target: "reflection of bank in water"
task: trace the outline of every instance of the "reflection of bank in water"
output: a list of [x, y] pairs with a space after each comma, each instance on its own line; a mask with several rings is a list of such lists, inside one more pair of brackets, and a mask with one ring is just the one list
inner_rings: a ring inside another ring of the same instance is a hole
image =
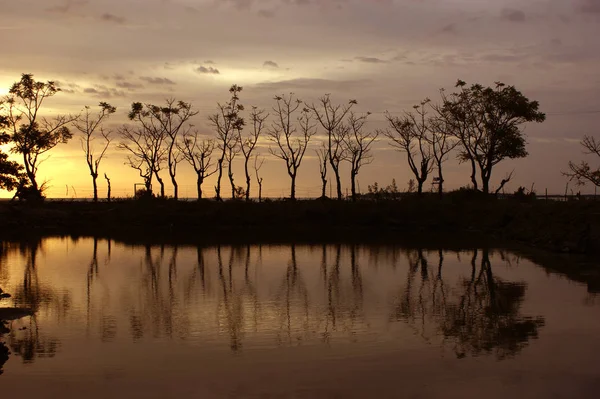
[[[8, 360], [10, 352], [6, 344], [2, 339], [4, 335], [9, 333], [10, 331], [7, 327], [8, 322], [14, 320], [20, 319], [20, 318], [32, 315], [33, 312], [29, 309], [21, 308], [0, 308], [0, 374], [4, 373], [3, 372], [3, 366]], [[0, 287], [0, 300], [11, 297], [10, 295], [3, 292], [3, 291]]]

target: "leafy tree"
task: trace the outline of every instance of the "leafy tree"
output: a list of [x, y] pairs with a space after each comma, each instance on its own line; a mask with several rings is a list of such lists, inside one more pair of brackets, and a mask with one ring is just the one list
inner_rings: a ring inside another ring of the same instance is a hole
[[43, 82], [35, 81], [32, 74], [22, 74], [21, 80], [12, 85], [4, 101], [6, 108], [3, 122], [7, 127], [10, 140], [13, 145], [11, 151], [22, 155], [26, 175], [31, 189], [41, 197], [41, 188], [37, 181], [36, 176], [40, 165], [46, 158], [40, 158], [59, 144], [66, 143], [72, 138], [72, 134], [67, 126], [79, 117], [70, 115], [59, 115], [51, 119], [41, 116], [41, 110], [45, 100], [59, 92], [60, 88], [52, 81]]
[[[600, 167], [593, 169], [587, 161], [582, 161], [579, 165], [569, 161], [569, 172], [563, 172], [564, 175], [575, 181], [580, 185], [584, 185], [585, 183], [589, 182], [598, 187], [600, 187]], [[580, 143], [584, 148], [584, 154], [594, 154], [600, 157], [600, 143], [594, 137], [588, 136], [584, 136], [584, 138]]]
[[[215, 129], [217, 134], [217, 148], [221, 151], [217, 161], [218, 171], [217, 184], [215, 187], [217, 201], [221, 201], [221, 181], [223, 170], [223, 164], [228, 153], [232, 149], [239, 138], [239, 133], [243, 128], [245, 124], [244, 119], [240, 116], [240, 112], [244, 110], [244, 106], [239, 103], [239, 94], [244, 88], [237, 85], [232, 85], [229, 90], [231, 97], [227, 103], [223, 104], [217, 103], [218, 111], [214, 114], [209, 116], [209, 120]], [[234, 188], [232, 184], [232, 192]]]
[[[527, 156], [525, 136], [521, 128], [526, 122], [535, 122], [540, 123], [545, 120], [545, 114], [539, 111], [539, 102], [531, 101], [513, 86], [508, 86], [500, 82], [496, 82], [495, 87], [484, 87], [479, 84], [474, 84], [469, 87], [464, 81], [459, 80], [456, 85], [458, 92], [447, 95], [442, 91], [442, 104], [440, 116], [460, 142], [459, 159], [471, 164], [471, 180], [474, 188], [487, 194], [490, 190], [490, 181], [494, 166], [506, 159], [521, 158]], [[497, 191], [510, 179], [504, 179]]]
[[[105, 102], [99, 103], [100, 111], [95, 115], [91, 114], [90, 107], [86, 106], [82, 117], [73, 123], [74, 127], [81, 133], [81, 145], [86, 157], [86, 161], [92, 178], [93, 188], [93, 199], [96, 203], [98, 199], [97, 180], [99, 166], [111, 142], [110, 133], [104, 130], [102, 126], [103, 122], [112, 114], [116, 112], [116, 108]], [[102, 148], [99, 154], [96, 154], [92, 143], [98, 138], [98, 132], [103, 141]]]
[[292, 92], [288, 97], [280, 96], [275, 97], [277, 104], [274, 109], [275, 119], [269, 132], [269, 138], [275, 145], [275, 149], [269, 148], [271, 154], [285, 161], [288, 174], [291, 180], [290, 200], [296, 200], [295, 190], [297, 174], [311, 137], [315, 134], [315, 126], [312, 122], [312, 116], [308, 108], [302, 109], [296, 120], [300, 129], [299, 133], [294, 120], [294, 113], [300, 108], [302, 101], [298, 99], [294, 100]]
[[[15, 190], [19, 186], [19, 181], [22, 176], [23, 167], [16, 162], [8, 160], [8, 154], [4, 153], [0, 148], [0, 188], [9, 191]], [[0, 114], [0, 145], [6, 145], [10, 140], [10, 136], [1, 130], [7, 127], [8, 123], [4, 117]]]

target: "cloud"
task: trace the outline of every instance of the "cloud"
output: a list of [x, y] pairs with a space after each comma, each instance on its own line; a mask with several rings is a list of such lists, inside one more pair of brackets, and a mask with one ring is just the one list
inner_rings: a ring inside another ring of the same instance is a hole
[[342, 81], [325, 79], [307, 78], [299, 78], [295, 79], [272, 82], [264, 82], [254, 85], [255, 88], [261, 90], [266, 90], [274, 92], [283, 92], [291, 90], [308, 90], [335, 91], [349, 89], [367, 85], [370, 81], [366, 80], [348, 80]]
[[580, 7], [580, 11], [586, 13], [600, 13], [600, 0], [582, 0], [581, 3]]
[[526, 20], [526, 16], [524, 12], [520, 10], [506, 8], [502, 10], [501, 15], [501, 19], [506, 20], [512, 22], [523, 22]]
[[199, 66], [201, 67], [196, 68], [196, 71], [200, 73], [207, 74], [220, 74], [219, 70], [215, 68], [211, 67]]
[[263, 67], [274, 68], [279, 68], [279, 66], [276, 62], [269, 60], [268, 60], [263, 63]]
[[367, 63], [378, 64], [384, 63], [388, 63], [389, 61], [381, 59], [374, 57], [357, 56], [355, 59], [361, 62]]
[[142, 76], [144, 77], [140, 77], [140, 80], [144, 81], [150, 84], [159, 85], [173, 85], [177, 84], [173, 81], [167, 78], [157, 77], [152, 77]]
[[125, 97], [125, 92], [114, 88], [109, 88], [103, 85], [97, 85], [93, 87], [84, 88], [83, 93], [92, 95], [99, 98], [121, 97]]
[[119, 24], [123, 24], [126, 22], [126, 18], [120, 17], [110, 13], [105, 13], [100, 16], [101, 20], [106, 22]]
[[53, 6], [46, 9], [46, 11], [53, 13], [67, 14], [68, 13], [75, 7], [83, 5], [85, 5], [90, 2], [88, 1], [90, 0], [67, 0], [61, 5]]
[[458, 32], [457, 31], [456, 24], [452, 23], [445, 26], [441, 29], [441, 32], [446, 33], [454, 34]]
[[121, 80], [116, 83], [116, 86], [119, 88], [127, 89], [129, 90], [133, 90], [143, 88], [143, 85], [136, 83], [125, 81]]
[[260, 9], [257, 13], [260, 16], [266, 18], [273, 18], [275, 15], [275, 11], [273, 10]]
[[203, 62], [206, 64], [214, 64], [216, 63], [212, 60], [207, 60]]

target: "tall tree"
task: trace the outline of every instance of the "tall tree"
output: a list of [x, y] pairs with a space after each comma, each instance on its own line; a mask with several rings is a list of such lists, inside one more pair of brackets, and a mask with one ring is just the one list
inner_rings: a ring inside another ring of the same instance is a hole
[[327, 166], [329, 158], [328, 153], [328, 148], [326, 143], [322, 142], [320, 147], [315, 151], [319, 162], [319, 169], [322, 185], [321, 198], [326, 198], [327, 174]]
[[[540, 123], [545, 120], [545, 114], [539, 111], [539, 102], [531, 101], [513, 86], [508, 86], [500, 82], [496, 82], [494, 87], [484, 87], [479, 84], [474, 84], [469, 87], [464, 81], [459, 80], [456, 85], [458, 92], [447, 95], [442, 91], [442, 116], [452, 129], [454, 134], [460, 141], [460, 148], [459, 159], [471, 163], [471, 180], [475, 189], [481, 187], [481, 191], [487, 194], [490, 190], [490, 180], [494, 166], [506, 159], [521, 158], [527, 156], [525, 136], [521, 128], [526, 122], [535, 122]], [[497, 191], [510, 179], [503, 179], [501, 184]], [[477, 173], [482, 184], [480, 186], [478, 182]]]
[[313, 104], [307, 106], [314, 114], [317, 120], [325, 131], [328, 137], [328, 153], [330, 164], [335, 175], [338, 201], [342, 199], [342, 188], [339, 167], [341, 160], [345, 158], [344, 148], [341, 144], [341, 138], [346, 132], [341, 125], [346, 116], [353, 106], [357, 104], [357, 100], [350, 100], [348, 104], [342, 105], [334, 105], [328, 93], [319, 99], [318, 105]]
[[244, 110], [243, 105], [239, 103], [239, 94], [244, 88], [237, 85], [232, 85], [229, 90], [231, 97], [227, 103], [223, 104], [217, 103], [217, 112], [209, 117], [210, 122], [216, 130], [217, 138], [217, 147], [221, 153], [217, 161], [218, 171], [217, 184], [215, 187], [217, 201], [222, 201], [221, 192], [221, 180], [223, 172], [223, 166], [228, 150], [231, 146], [238, 138], [239, 131], [242, 130], [245, 123], [244, 119], [240, 116], [240, 112]]
[[[569, 172], [563, 172], [563, 174], [571, 179], [576, 181], [579, 185], [583, 185], [588, 182], [600, 188], [600, 167], [593, 169], [587, 161], [582, 161], [579, 165], [569, 161]], [[584, 154], [593, 154], [600, 157], [600, 142], [593, 137], [589, 136], [584, 136], [584, 138], [580, 143], [584, 148]]]
[[371, 150], [372, 145], [379, 135], [379, 131], [374, 131], [366, 130], [364, 126], [370, 113], [360, 116], [358, 116], [351, 111], [348, 120], [348, 134], [343, 137], [343, 141], [348, 153], [348, 160], [351, 164], [351, 189], [352, 201], [356, 201], [356, 178], [362, 166], [369, 164], [373, 161], [373, 156]]
[[[241, 145], [240, 141], [241, 133], [241, 129], [237, 129], [234, 139], [227, 144], [225, 155], [225, 160], [227, 164], [227, 168], [228, 178], [230, 182], [231, 190], [231, 198], [235, 199], [239, 197], [236, 186], [234, 181], [233, 164], [234, 159], [238, 156], [241, 151]], [[244, 190], [241, 187], [240, 190]]]
[[180, 145], [180, 150], [184, 158], [193, 168], [197, 175], [197, 196], [198, 200], [202, 199], [202, 184], [206, 178], [216, 173], [217, 169], [213, 170], [212, 157], [211, 157], [215, 147], [213, 139], [205, 139], [199, 140], [199, 134], [197, 130], [192, 134], [186, 134], [183, 139], [183, 141]]
[[311, 137], [316, 133], [310, 110], [305, 107], [300, 111], [300, 115], [296, 117], [295, 114], [302, 104], [301, 100], [295, 99], [292, 92], [287, 97], [284, 95], [275, 97], [276, 105], [273, 109], [275, 119], [268, 133], [270, 139], [275, 145], [275, 149], [269, 148], [272, 155], [285, 161], [287, 172], [291, 180], [290, 199], [295, 201], [296, 197], [296, 180], [299, 169]]
[[34, 192], [41, 198], [41, 190], [36, 178], [39, 166], [46, 158], [39, 158], [59, 144], [66, 143], [73, 137], [67, 126], [78, 117], [71, 115], [59, 115], [50, 120], [40, 115], [42, 107], [46, 100], [61, 91], [54, 81], [43, 82], [35, 81], [32, 74], [22, 74], [20, 81], [13, 84], [4, 100], [6, 107], [5, 123], [8, 127], [10, 138], [13, 145], [11, 151], [22, 155], [26, 176]]
[[[92, 178], [93, 188], [93, 201], [97, 203], [98, 199], [97, 181], [99, 166], [111, 142], [110, 131], [105, 131], [102, 125], [109, 116], [116, 112], [116, 108], [105, 102], [99, 102], [100, 111], [93, 115], [89, 106], [86, 106], [82, 117], [73, 123], [74, 127], [81, 133], [81, 145], [86, 157], [86, 161]], [[102, 142], [101, 150], [98, 154], [92, 143], [100, 138]]]
[[433, 168], [433, 153], [430, 143], [431, 127], [427, 115], [426, 106], [430, 100], [426, 99], [419, 104], [413, 107], [414, 112], [407, 112], [401, 117], [396, 117], [387, 112], [386, 117], [388, 123], [392, 130], [387, 130], [383, 131], [384, 135], [391, 140], [391, 145], [399, 151], [407, 153], [407, 159], [409, 166], [417, 181], [418, 189], [418, 194], [422, 194], [424, 184]]
[[249, 117], [251, 124], [251, 130], [247, 137], [239, 137], [240, 145], [240, 149], [244, 158], [244, 167], [246, 179], [246, 189], [245, 191], [246, 201], [250, 201], [251, 177], [249, 171], [249, 161], [258, 142], [260, 136], [265, 128], [265, 122], [269, 115], [266, 111], [257, 109], [257, 107], [253, 107]]

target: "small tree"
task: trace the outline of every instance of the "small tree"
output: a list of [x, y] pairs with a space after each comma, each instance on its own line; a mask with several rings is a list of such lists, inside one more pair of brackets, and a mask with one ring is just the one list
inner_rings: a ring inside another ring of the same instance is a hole
[[261, 135], [265, 127], [265, 122], [269, 115], [263, 110], [259, 110], [253, 106], [250, 116], [251, 125], [252, 129], [247, 137], [239, 137], [241, 151], [244, 157], [244, 168], [246, 179], [246, 187], [245, 194], [246, 202], [250, 200], [251, 177], [249, 171], [249, 161]]
[[184, 137], [183, 142], [180, 146], [180, 150], [184, 158], [193, 168], [197, 175], [197, 196], [198, 200], [202, 199], [202, 185], [205, 179], [215, 173], [216, 173], [217, 169], [211, 170], [213, 166], [211, 157], [214, 149], [214, 140], [210, 139], [204, 139], [199, 141], [199, 134], [197, 130], [192, 134], [188, 134]]
[[437, 182], [438, 186], [438, 193], [440, 197], [443, 195], [443, 185], [444, 181], [443, 174], [443, 164], [448, 158], [448, 154], [455, 149], [460, 142], [452, 134], [452, 130], [443, 117], [440, 117], [440, 106], [432, 106], [437, 115], [430, 120], [431, 126], [431, 134], [429, 137], [433, 157], [438, 174], [438, 178]]
[[104, 176], [107, 182], [107, 187], [108, 185], [107, 192], [107, 202], [111, 202], [111, 185], [110, 178], [106, 175], [108, 174], [104, 173]]
[[356, 178], [362, 166], [369, 164], [373, 161], [373, 156], [371, 152], [371, 147], [373, 143], [379, 135], [379, 131], [365, 131], [364, 127], [369, 113], [362, 116], [357, 116], [351, 110], [348, 120], [349, 133], [342, 138], [348, 153], [348, 159], [351, 164], [351, 187], [352, 201], [356, 201]]
[[[459, 91], [448, 96], [442, 91], [443, 104], [440, 115], [444, 119], [444, 123], [452, 129], [453, 134], [460, 142], [459, 160], [469, 162], [471, 166], [471, 180], [475, 189], [481, 187], [481, 191], [487, 194], [490, 190], [489, 185], [494, 166], [506, 159], [521, 158], [527, 156], [525, 136], [520, 127], [528, 122], [542, 123], [545, 119], [545, 114], [539, 111], [539, 102], [531, 101], [513, 86], [507, 86], [500, 82], [496, 82], [494, 88], [475, 84], [468, 87], [464, 81], [459, 80], [456, 85]], [[503, 179], [498, 191], [511, 179]], [[477, 176], [478, 172], [481, 182], [480, 186]]]
[[391, 140], [391, 145], [399, 151], [407, 153], [407, 159], [410, 169], [414, 175], [417, 182], [417, 191], [419, 195], [422, 194], [423, 186], [433, 168], [433, 152], [430, 145], [430, 136], [431, 130], [427, 115], [426, 106], [429, 101], [427, 98], [419, 104], [414, 106], [414, 112], [406, 112], [404, 116], [400, 117], [392, 116], [388, 111], [386, 114], [387, 121], [392, 130], [386, 130], [382, 133]]
[[225, 156], [225, 160], [227, 163], [227, 168], [228, 176], [230, 183], [231, 187], [232, 199], [240, 199], [240, 192], [234, 182], [233, 163], [234, 160], [241, 151], [241, 145], [240, 140], [241, 132], [242, 131], [238, 130], [233, 140], [228, 143], [226, 150]]
[[[22, 173], [23, 167], [16, 162], [8, 160], [8, 154], [4, 153], [0, 148], [0, 188], [8, 191], [12, 191], [18, 188], [20, 179], [23, 177]], [[7, 144], [10, 140], [10, 136], [0, 131], [0, 145]], [[0, 116], [0, 130], [2, 127], [2, 119]]]
[[55, 82], [51, 81], [45, 82], [35, 81], [32, 74], [23, 74], [20, 81], [13, 84], [10, 89], [8, 95], [4, 100], [6, 107], [6, 115], [4, 115], [4, 122], [8, 127], [10, 139], [13, 145], [11, 151], [22, 155], [26, 175], [32, 190], [41, 198], [41, 189], [36, 178], [39, 166], [45, 159], [40, 158], [59, 144], [66, 143], [73, 137], [67, 126], [77, 118], [77, 116], [67, 115], [58, 115], [53, 120], [40, 116], [40, 111], [46, 99], [53, 96], [60, 91]]
[[240, 116], [240, 112], [244, 110], [243, 105], [239, 103], [239, 93], [244, 89], [240, 86], [233, 84], [229, 90], [231, 94], [231, 100], [225, 104], [217, 104], [218, 112], [209, 116], [209, 120], [215, 129], [217, 134], [217, 148], [221, 151], [217, 161], [218, 171], [217, 184], [215, 187], [217, 201], [221, 201], [221, 181], [223, 170], [223, 163], [226, 157], [228, 149], [232, 146], [232, 142], [238, 140], [238, 136], [245, 123], [244, 119]]
[[327, 174], [327, 166], [329, 158], [327, 145], [325, 143], [321, 143], [321, 147], [315, 151], [319, 162], [319, 169], [322, 185], [322, 191], [321, 198], [326, 198]]
[[[116, 108], [105, 102], [99, 103], [100, 111], [93, 116], [90, 110], [90, 107], [86, 106], [82, 118], [74, 121], [73, 125], [81, 134], [81, 145], [86, 157], [86, 161], [92, 178], [93, 188], [93, 201], [97, 203], [98, 199], [97, 181], [99, 166], [111, 142], [110, 132], [104, 130], [102, 125], [109, 116], [116, 112]], [[102, 148], [100, 152], [96, 154], [93, 144], [95, 140], [101, 138], [102, 140]]]
[[342, 188], [339, 169], [340, 161], [345, 158], [344, 149], [341, 143], [341, 138], [346, 130], [341, 126], [346, 116], [353, 106], [357, 104], [356, 100], [350, 100], [348, 104], [344, 105], [334, 105], [331, 100], [329, 94], [320, 98], [318, 106], [314, 104], [306, 106], [314, 113], [317, 120], [326, 132], [328, 139], [328, 153], [330, 164], [335, 175], [338, 201], [342, 199]]
[[[570, 178], [570, 180], [575, 180], [580, 185], [584, 185], [589, 182], [598, 187], [600, 187], [600, 167], [593, 169], [587, 161], [582, 161], [579, 165], [569, 161], [569, 172], [563, 172], [564, 175]], [[584, 148], [584, 154], [593, 154], [600, 157], [600, 142], [593, 137], [589, 136], [584, 136], [584, 138], [580, 143]]]
[[294, 100], [293, 92], [288, 97], [284, 96], [275, 96], [277, 104], [274, 110], [275, 119], [268, 134], [270, 140], [276, 145], [276, 149], [269, 148], [271, 154], [285, 161], [288, 174], [291, 180], [290, 200], [296, 200], [296, 180], [299, 168], [311, 137], [315, 134], [315, 126], [312, 122], [311, 114], [309, 108], [304, 108], [296, 119], [301, 132], [298, 131], [294, 121], [294, 113], [300, 108], [302, 101], [298, 99]]

